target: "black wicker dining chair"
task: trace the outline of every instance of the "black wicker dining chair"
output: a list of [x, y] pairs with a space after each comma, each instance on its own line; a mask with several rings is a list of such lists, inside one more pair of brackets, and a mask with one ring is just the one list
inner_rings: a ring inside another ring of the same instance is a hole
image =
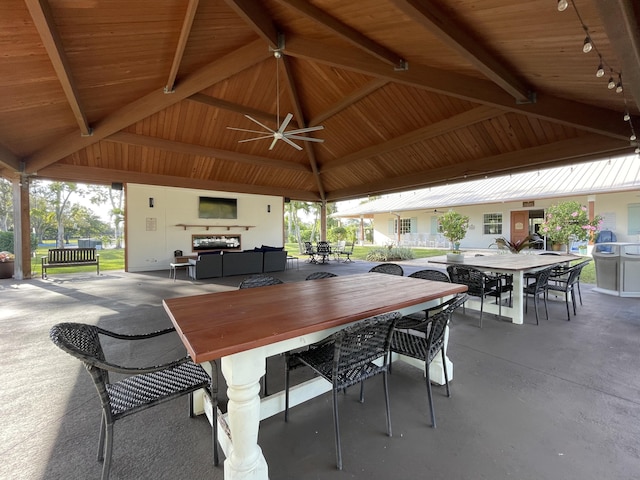
[[[472, 267], [457, 265], [448, 265], [447, 269], [451, 282], [465, 285], [468, 287], [467, 294], [476, 297], [480, 298], [480, 311], [479, 326], [482, 327], [482, 323], [484, 300], [486, 296], [495, 296], [497, 291], [500, 287], [501, 283], [501, 277], [490, 275], [482, 271]], [[498, 316], [501, 317], [501, 309], [502, 303], [501, 300], [498, 304], [499, 311]]]
[[275, 277], [268, 275], [261, 274], [257, 274], [244, 278], [238, 286], [239, 289], [243, 289], [260, 287], [281, 284], [285, 282]]
[[397, 264], [393, 263], [382, 263], [377, 265], [376, 265], [369, 270], [369, 272], [373, 272], [389, 274], [403, 276], [404, 272], [401, 266]]
[[305, 279], [306, 280], [313, 280], [327, 278], [337, 277], [338, 275], [334, 273], [325, 271], [317, 271], [308, 275]]
[[[148, 339], [176, 331], [172, 328], [146, 334], [128, 335], [108, 331], [96, 326], [78, 323], [60, 323], [51, 328], [50, 337], [54, 344], [66, 352], [82, 361], [92, 378], [99, 395], [102, 407], [101, 422], [97, 460], [103, 462], [102, 480], [108, 480], [112, 457], [114, 423], [120, 419], [184, 395], [189, 395], [189, 415], [193, 417], [192, 395], [194, 391], [204, 389], [211, 401], [213, 408], [213, 449], [214, 465], [218, 465], [217, 432], [217, 365], [211, 361], [212, 377], [199, 365], [195, 363], [187, 356], [162, 365], [143, 367], [134, 367], [122, 366], [106, 359], [100, 338], [102, 336], [125, 341], [131, 341]], [[112, 382], [110, 378], [110, 372], [127, 375], [124, 379]]]
[[554, 267], [549, 267], [529, 274], [529, 279], [534, 281], [523, 286], [523, 291], [525, 298], [525, 312], [528, 312], [528, 300], [529, 296], [534, 296], [534, 304], [536, 320], [536, 324], [539, 325], [538, 302], [538, 298], [542, 295], [544, 302], [546, 318], [548, 320], [547, 290], [549, 279]]
[[556, 278], [550, 278], [547, 288], [547, 294], [555, 292], [563, 294], [565, 301], [567, 313], [567, 320], [570, 321], [570, 315], [569, 298], [571, 298], [574, 316], [577, 314], [576, 307], [576, 300], [575, 296], [577, 289], [576, 285], [577, 285], [582, 269], [586, 264], [577, 264], [567, 269], [564, 273], [564, 278], [560, 281]]
[[382, 373], [387, 417], [387, 434], [392, 436], [387, 378], [389, 349], [394, 326], [396, 322], [401, 316], [399, 312], [392, 312], [364, 319], [336, 333], [305, 351], [287, 354], [285, 385], [285, 422], [289, 419], [289, 400], [290, 370], [301, 365], [306, 365], [332, 384], [334, 425], [337, 469], [342, 470], [342, 457], [339, 424], [338, 403], [338, 393], [353, 385], [360, 383], [360, 402], [364, 403], [364, 380]]
[[391, 343], [390, 352], [399, 354], [420, 360], [425, 361], [425, 375], [432, 427], [436, 428], [432, 391], [430, 377], [430, 364], [440, 352], [442, 361], [445, 380], [446, 393], [449, 398], [450, 394], [448, 372], [446, 366], [446, 353], [445, 336], [446, 328], [455, 310], [464, 304], [468, 298], [468, 294], [458, 294], [443, 305], [443, 309], [423, 322], [411, 325], [398, 322], [395, 327]]
[[[273, 276], [262, 274], [256, 274], [243, 279], [239, 285], [238, 289], [244, 289], [255, 288], [274, 285], [283, 284], [283, 281]], [[264, 395], [268, 396], [267, 371], [268, 362], [266, 360], [265, 365], [265, 375], [263, 376], [261, 381]]]

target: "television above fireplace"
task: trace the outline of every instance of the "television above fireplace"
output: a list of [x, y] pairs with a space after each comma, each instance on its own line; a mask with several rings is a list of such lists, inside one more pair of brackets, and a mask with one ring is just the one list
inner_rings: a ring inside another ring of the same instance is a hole
[[237, 199], [233, 198], [213, 197], [208, 197], [200, 196], [198, 206], [198, 217], [206, 219], [237, 219]]

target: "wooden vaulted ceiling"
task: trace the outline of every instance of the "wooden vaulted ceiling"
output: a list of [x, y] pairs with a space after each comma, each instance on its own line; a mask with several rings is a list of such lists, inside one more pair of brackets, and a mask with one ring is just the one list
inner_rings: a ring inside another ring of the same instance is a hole
[[[573, 0], [566, 11], [558, 12], [556, 0], [310, 0], [135, 0], [3, 0], [0, 4], [0, 170], [6, 179], [22, 175], [48, 179], [94, 183], [127, 182], [286, 196], [297, 200], [334, 201], [561, 164], [634, 151], [630, 128], [640, 125], [640, 8], [635, 0]], [[298, 141], [301, 152], [280, 141], [270, 150], [271, 139], [243, 142], [254, 135], [226, 128], [260, 129], [243, 115], [249, 115], [272, 128], [290, 111], [294, 116], [289, 129], [323, 125], [324, 129], [310, 134], [324, 143]], [[622, 74], [623, 94], [607, 89], [608, 76]], [[584, 24], [597, 49], [587, 54], [581, 52], [585, 35]], [[604, 79], [594, 76], [601, 57], [607, 70]], [[632, 116], [631, 124], [622, 119], [626, 109]], [[276, 87], [281, 101], [277, 112]], [[276, 61], [274, 49], [283, 53]]]

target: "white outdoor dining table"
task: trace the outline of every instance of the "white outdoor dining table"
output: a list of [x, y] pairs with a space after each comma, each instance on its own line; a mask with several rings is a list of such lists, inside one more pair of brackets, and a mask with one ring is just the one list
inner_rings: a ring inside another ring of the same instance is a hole
[[[511, 254], [491, 254], [481, 256], [467, 257], [461, 262], [448, 261], [445, 256], [429, 258], [429, 263], [467, 266], [486, 271], [513, 275], [513, 297], [512, 306], [502, 306], [501, 311], [503, 316], [511, 318], [514, 324], [523, 324], [524, 312], [524, 301], [523, 286], [525, 273], [532, 272], [557, 264], [580, 260], [581, 257], [570, 255]], [[484, 304], [484, 310], [498, 315], [498, 306], [489, 302]], [[474, 307], [477, 302], [470, 299], [465, 305]]]
[[[466, 286], [376, 273], [366, 273], [304, 282], [295, 282], [256, 288], [169, 299], [162, 301], [166, 310], [192, 359], [198, 364], [221, 359], [222, 372], [227, 382], [229, 399], [227, 417], [230, 435], [220, 435], [220, 443], [225, 452], [224, 475], [225, 480], [268, 480], [268, 466], [257, 441], [260, 420], [284, 409], [283, 394], [269, 395], [261, 405], [259, 380], [265, 373], [265, 361], [267, 357], [305, 346], [322, 339], [349, 324], [380, 313], [399, 311], [404, 314], [415, 312], [428, 307], [445, 297], [466, 291]], [[291, 390], [291, 404], [296, 405], [326, 390], [308, 387], [319, 383], [311, 381], [310, 385], [303, 385]]]

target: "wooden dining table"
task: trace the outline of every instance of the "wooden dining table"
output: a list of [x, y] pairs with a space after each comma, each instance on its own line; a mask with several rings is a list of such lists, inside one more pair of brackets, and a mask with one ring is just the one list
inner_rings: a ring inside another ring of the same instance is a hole
[[[220, 443], [225, 453], [224, 474], [226, 480], [253, 479], [268, 480], [268, 465], [257, 442], [260, 419], [284, 410], [283, 393], [272, 395], [260, 402], [260, 379], [265, 373], [266, 357], [307, 346], [355, 322], [378, 314], [395, 311], [407, 314], [425, 309], [447, 297], [466, 291], [467, 286], [378, 273], [359, 274], [208, 294], [166, 299], [162, 302], [191, 358], [198, 364], [221, 359], [221, 369], [227, 383], [228, 407], [221, 431], [228, 427], [228, 435], [220, 435]], [[318, 386], [319, 378], [291, 390], [291, 405], [298, 404], [330, 388]], [[218, 416], [213, 414], [213, 422]]]
[[[571, 255], [512, 254], [492, 254], [477, 256], [465, 256], [463, 261], [450, 261], [444, 256], [433, 257], [429, 258], [429, 263], [448, 265], [459, 265], [471, 267], [488, 272], [513, 275], [513, 287], [512, 306], [501, 306], [501, 314], [512, 319], [513, 324], [524, 324], [524, 295], [523, 291], [524, 281], [524, 274], [532, 272], [555, 265], [564, 264], [583, 259], [582, 257]], [[497, 305], [485, 302], [484, 310], [498, 315], [499, 310]], [[481, 305], [471, 299], [465, 305], [472, 307]]]

